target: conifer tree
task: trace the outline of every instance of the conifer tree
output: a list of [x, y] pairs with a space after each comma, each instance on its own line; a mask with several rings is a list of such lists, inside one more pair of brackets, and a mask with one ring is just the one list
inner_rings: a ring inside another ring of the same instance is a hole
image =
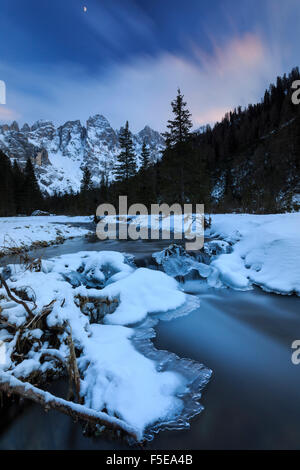
[[185, 143], [189, 137], [191, 128], [192, 128], [191, 115], [189, 111], [186, 107], [187, 103], [183, 99], [184, 97], [181, 93], [180, 89], [178, 89], [177, 96], [175, 100], [171, 102], [172, 110], [174, 116], [174, 120], [168, 120], [167, 128], [170, 130], [163, 134], [164, 138], [165, 136], [167, 146], [173, 147], [179, 144], [179, 145]]
[[191, 127], [192, 129], [191, 115], [186, 106], [186, 102], [184, 101], [184, 97], [181, 93], [180, 89], [178, 89], [177, 96], [175, 100], [171, 102], [172, 109], [174, 116], [174, 120], [169, 120], [167, 125], [168, 131], [163, 134], [166, 140], [165, 160], [170, 162], [170, 172], [173, 168], [173, 174], [170, 178], [174, 178], [178, 187], [174, 196], [181, 204], [184, 204], [186, 199], [185, 190], [185, 175], [187, 165], [189, 140]]
[[147, 169], [149, 167], [150, 163], [150, 151], [145, 141], [143, 143], [141, 155], [141, 169], [142, 171]]
[[99, 188], [99, 197], [101, 202], [106, 202], [108, 198], [108, 183], [107, 178], [103, 173], [101, 179], [101, 180]]
[[91, 173], [88, 167], [86, 165], [83, 170], [83, 174], [81, 182], [81, 192], [87, 192], [92, 189], [92, 186]]
[[15, 214], [14, 189], [13, 180], [13, 176], [10, 159], [0, 150], [0, 173], [1, 177], [0, 190], [0, 216], [10, 216]]
[[24, 175], [19, 166], [16, 159], [15, 161], [14, 159], [13, 170], [14, 194], [14, 198], [16, 210], [16, 213], [22, 213], [23, 207], [23, 198], [22, 194], [24, 183]]
[[130, 178], [136, 174], [136, 157], [134, 152], [134, 148], [133, 144], [132, 135], [129, 129], [129, 124], [127, 120], [125, 127], [121, 128], [119, 140], [121, 151], [117, 158], [117, 163], [114, 170], [117, 182], [128, 182], [129, 178]]
[[35, 210], [40, 209], [43, 202], [43, 198], [35, 175], [34, 168], [32, 162], [30, 158], [28, 158], [26, 164], [24, 172], [24, 180], [22, 194], [23, 198], [22, 207], [24, 212], [29, 215]]
[[145, 204], [146, 206], [150, 206], [150, 204], [156, 202], [154, 187], [154, 170], [150, 163], [150, 151], [145, 141], [143, 143], [141, 155], [141, 166], [140, 171], [138, 175], [137, 184], [138, 188], [136, 194], [138, 201]]
[[86, 165], [83, 169], [83, 174], [81, 182], [81, 186], [80, 190], [79, 199], [80, 211], [81, 209], [82, 213], [87, 213], [91, 210], [94, 210], [94, 206], [90, 209], [90, 207], [92, 204], [92, 191], [93, 187], [91, 177], [91, 173], [88, 167]]

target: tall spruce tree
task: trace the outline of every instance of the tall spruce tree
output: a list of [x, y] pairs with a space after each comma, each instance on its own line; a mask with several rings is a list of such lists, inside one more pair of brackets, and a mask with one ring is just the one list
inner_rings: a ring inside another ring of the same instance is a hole
[[114, 170], [116, 181], [121, 182], [128, 182], [129, 178], [133, 177], [136, 173], [137, 169], [136, 164], [136, 157], [134, 152], [134, 148], [133, 144], [132, 135], [129, 129], [129, 124], [127, 120], [125, 127], [121, 129], [120, 133], [119, 140], [121, 151], [117, 158], [117, 163]]
[[154, 171], [150, 163], [150, 151], [145, 141], [143, 143], [141, 154], [141, 165], [137, 180], [137, 185], [138, 187], [136, 192], [137, 200], [141, 203], [143, 203], [148, 206], [152, 203], [156, 202], [155, 198], [154, 189]]
[[87, 166], [85, 166], [83, 170], [83, 174], [81, 182], [81, 192], [86, 192], [91, 190], [92, 188], [91, 172]]
[[143, 143], [141, 154], [141, 170], [143, 171], [147, 169], [149, 167], [150, 163], [150, 151], [145, 141]]
[[81, 190], [79, 196], [79, 201], [80, 209], [83, 213], [87, 213], [94, 210], [95, 206], [93, 207], [92, 195], [92, 191], [93, 187], [91, 177], [91, 173], [88, 167], [86, 165], [83, 169], [83, 174], [81, 182]]
[[167, 146], [172, 147], [184, 144], [189, 139], [190, 131], [193, 125], [191, 121], [191, 114], [187, 108], [186, 109], [187, 104], [184, 100], [184, 95], [181, 94], [181, 90], [178, 88], [177, 95], [175, 100], [171, 102], [172, 110], [174, 116], [174, 120], [168, 120], [167, 128], [170, 130], [166, 132], [162, 135], [165, 137]]
[[163, 134], [166, 140], [166, 145], [165, 158], [170, 164], [170, 169], [172, 173], [172, 166], [173, 168], [173, 173], [172, 177], [177, 181], [178, 188], [174, 196], [182, 204], [186, 203], [185, 186], [185, 175], [188, 164], [187, 160], [188, 156], [188, 151], [190, 132], [193, 125], [191, 121], [191, 114], [187, 108], [187, 103], [184, 101], [184, 97], [181, 93], [180, 89], [178, 89], [176, 99], [171, 102], [172, 110], [174, 116], [174, 120], [169, 120], [167, 125], [168, 131]]

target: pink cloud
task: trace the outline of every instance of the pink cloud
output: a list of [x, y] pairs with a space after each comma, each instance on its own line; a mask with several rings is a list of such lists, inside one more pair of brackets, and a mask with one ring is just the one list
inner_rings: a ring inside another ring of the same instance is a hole
[[257, 67], [262, 63], [267, 52], [265, 49], [262, 39], [258, 35], [247, 33], [240, 37], [234, 37], [225, 44], [221, 45], [217, 44], [213, 39], [213, 54], [209, 55], [203, 51], [198, 47], [194, 45], [194, 52], [202, 67], [208, 72], [212, 70], [220, 76], [224, 75], [230, 72], [239, 72], [241, 69]]
[[19, 115], [16, 111], [3, 106], [0, 106], [0, 121], [5, 122], [5, 123], [10, 121], [15, 120], [20, 118], [20, 113]]
[[[193, 120], [196, 127], [222, 119], [225, 113], [237, 106], [244, 106], [257, 101], [262, 97], [265, 89], [280, 71], [277, 58], [266, 46], [260, 36], [248, 33], [241, 36], [237, 35], [222, 44], [214, 43], [212, 55], [205, 54], [198, 44], [190, 47], [195, 56], [191, 58], [165, 53], [155, 57], [142, 56], [127, 64], [116, 64], [107, 70], [106, 74], [100, 73], [90, 78], [81, 68], [72, 70], [69, 66], [50, 69], [42, 74], [33, 70], [22, 72], [23, 81], [29, 84], [36, 83], [42, 84], [51, 97], [51, 101], [11, 90], [9, 106], [16, 110], [30, 123], [39, 118], [50, 119], [60, 124], [68, 120], [80, 119], [84, 122], [91, 114], [100, 113], [107, 117], [115, 128], [121, 126], [128, 119], [132, 130], [138, 131], [146, 124], [160, 131], [164, 130], [171, 113], [170, 101], [175, 98], [177, 87], [181, 88], [193, 116]], [[10, 120], [18, 118], [12, 109], [0, 108], [0, 120]]]
[[221, 108], [215, 107], [217, 108], [212, 108], [199, 114], [195, 113], [193, 116], [193, 120], [196, 126], [199, 126], [214, 123], [218, 121], [221, 121], [222, 119], [229, 110], [225, 107], [219, 107]]

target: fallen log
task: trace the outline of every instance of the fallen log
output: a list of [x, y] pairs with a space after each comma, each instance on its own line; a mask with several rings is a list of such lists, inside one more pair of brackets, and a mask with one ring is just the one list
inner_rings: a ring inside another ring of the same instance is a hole
[[129, 425], [124, 421], [118, 418], [113, 417], [103, 412], [96, 411], [79, 404], [67, 401], [42, 390], [34, 386], [27, 382], [23, 382], [6, 372], [0, 372], [0, 391], [9, 395], [14, 394], [32, 401], [42, 406], [46, 410], [54, 409], [63, 413], [71, 417], [75, 420], [81, 420], [94, 425], [104, 426], [109, 429], [115, 431], [121, 431], [138, 442], [140, 442], [142, 437], [140, 431]]

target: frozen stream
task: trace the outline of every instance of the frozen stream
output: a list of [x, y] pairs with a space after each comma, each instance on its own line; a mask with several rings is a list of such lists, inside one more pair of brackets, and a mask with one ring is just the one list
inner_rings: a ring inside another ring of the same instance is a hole
[[[146, 448], [155, 449], [300, 449], [300, 408], [299, 401], [300, 379], [300, 367], [291, 363], [291, 344], [296, 339], [300, 339], [300, 311], [298, 298], [267, 294], [258, 289], [246, 293], [227, 289], [197, 291], [197, 283], [192, 281], [185, 285], [187, 292], [200, 296], [202, 306], [190, 314], [167, 321], [161, 321], [155, 326], [156, 336], [153, 343], [157, 349], [170, 351], [182, 358], [189, 358], [205, 365], [213, 370], [213, 376], [200, 401], [206, 408], [192, 423], [191, 428], [183, 431], [166, 431], [159, 434]], [[37, 405], [27, 404], [23, 406], [13, 406], [0, 413], [0, 449], [104, 449], [127, 448], [121, 443], [100, 438], [96, 439], [83, 436], [81, 426], [72, 422], [68, 417], [55, 412], [46, 413]], [[152, 252], [161, 250], [169, 242], [100, 242], [90, 243], [83, 239], [74, 239], [60, 246], [41, 250], [41, 254], [47, 258], [62, 254], [88, 250], [115, 250], [134, 254], [141, 264], [147, 264]]]

